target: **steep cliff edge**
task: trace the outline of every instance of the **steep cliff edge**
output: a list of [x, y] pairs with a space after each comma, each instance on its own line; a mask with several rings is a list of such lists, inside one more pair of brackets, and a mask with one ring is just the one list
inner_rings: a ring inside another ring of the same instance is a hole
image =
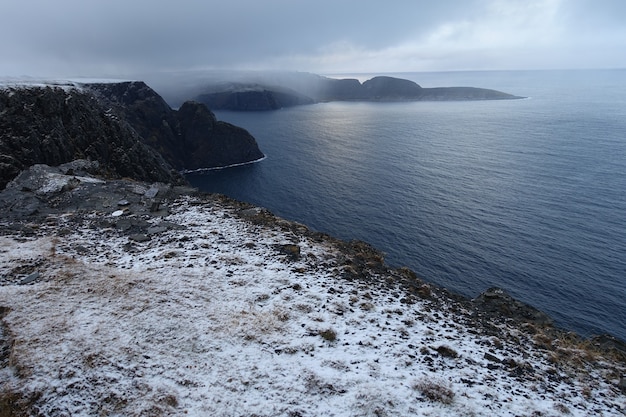
[[143, 82], [100, 83], [88, 84], [64, 82], [33, 85], [17, 84], [0, 86], [0, 189], [28, 166], [41, 163], [55, 166], [77, 159], [99, 161], [98, 174], [110, 177], [129, 177], [137, 180], [176, 183], [185, 182], [177, 171], [217, 167], [254, 161], [264, 157], [254, 139], [247, 131], [229, 124], [217, 121], [212, 113], [199, 103], [187, 103], [183, 112], [171, 109], [160, 96]]
[[89, 88], [97, 93], [102, 101], [113, 108], [118, 114], [136, 130], [144, 142], [159, 152], [175, 168], [180, 171], [220, 167], [256, 161], [264, 157], [253, 136], [243, 129], [228, 123], [217, 121], [215, 115], [202, 104], [195, 102], [185, 102], [178, 111], [171, 109], [161, 96], [143, 82], [126, 82], [113, 84], [87, 84]]
[[128, 177], [149, 181], [178, 182], [182, 180], [156, 151], [142, 143], [138, 134], [131, 126], [120, 122], [118, 115], [103, 107], [89, 90], [65, 86], [21, 87], [0, 89], [0, 188], [22, 171], [33, 164], [42, 163], [54, 166], [77, 159], [87, 159], [99, 162], [99, 173], [112, 177]]

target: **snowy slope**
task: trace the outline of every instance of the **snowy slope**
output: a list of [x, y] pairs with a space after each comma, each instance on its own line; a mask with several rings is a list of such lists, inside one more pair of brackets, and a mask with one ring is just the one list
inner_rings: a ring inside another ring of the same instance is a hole
[[[387, 276], [376, 274], [348, 280], [350, 264], [335, 240], [301, 232], [307, 229], [281, 220], [265, 223], [252, 221], [262, 210], [242, 210], [217, 200], [183, 196], [171, 204], [167, 218], [145, 218], [155, 226], [149, 240], [136, 243], [118, 229], [101, 226], [114, 212], [66, 213], [34, 228], [37, 234], [27, 237], [5, 227], [0, 242], [0, 305], [9, 309], [2, 319], [12, 339], [10, 366], [0, 370], [0, 388], [33, 405], [32, 414], [51, 416], [153, 416], [164, 415], [217, 416], [483, 416], [617, 416], [626, 414], [626, 397], [617, 386], [625, 367], [600, 356], [564, 346], [558, 351], [542, 348], [536, 337], [513, 325], [499, 324], [503, 337], [496, 337], [471, 324], [470, 313], [464, 306], [438, 296], [408, 297], [406, 289]], [[16, 285], [33, 269], [41, 274], [32, 284]]]

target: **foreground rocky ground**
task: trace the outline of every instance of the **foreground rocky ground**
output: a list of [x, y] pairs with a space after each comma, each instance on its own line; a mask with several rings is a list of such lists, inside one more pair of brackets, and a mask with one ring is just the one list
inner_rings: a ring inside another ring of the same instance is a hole
[[549, 318], [493, 289], [474, 300], [457, 297], [418, 279], [409, 269], [388, 269], [381, 254], [362, 242], [343, 242], [281, 219], [264, 210], [214, 195], [203, 195], [186, 188], [126, 181], [106, 181], [86, 175], [84, 162], [57, 168], [34, 166], [0, 193], [0, 318], [0, 416], [40, 415], [45, 416], [93, 415], [144, 416], [172, 415], [265, 416], [399, 416], [414, 415], [607, 416], [626, 415], [626, 357], [623, 344], [609, 337], [586, 341], [552, 327]]

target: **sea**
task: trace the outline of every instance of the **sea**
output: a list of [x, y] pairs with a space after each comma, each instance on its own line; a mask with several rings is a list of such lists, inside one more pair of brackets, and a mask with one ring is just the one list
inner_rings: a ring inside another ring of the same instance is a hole
[[[471, 298], [490, 288], [499, 286], [514, 297], [549, 314], [559, 326], [587, 336], [607, 333], [626, 341], [626, 70], [570, 70], [566, 71], [493, 71], [384, 74], [413, 80], [424, 87], [467, 86], [495, 89], [527, 98], [521, 100], [381, 103], [369, 102], [331, 102], [263, 112], [216, 112], [218, 119], [246, 128], [256, 139], [266, 158], [258, 163], [187, 176], [191, 184], [205, 191], [220, 193], [267, 208], [275, 214], [346, 240], [363, 240], [385, 253], [386, 262], [393, 267], [408, 266], [421, 278]], [[341, 78], [367, 79], [376, 74], [343, 74]]]

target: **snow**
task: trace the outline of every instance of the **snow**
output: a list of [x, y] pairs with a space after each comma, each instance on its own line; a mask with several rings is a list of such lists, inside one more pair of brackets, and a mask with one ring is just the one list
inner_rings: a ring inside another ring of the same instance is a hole
[[[189, 196], [179, 198], [169, 206], [170, 214], [163, 218], [146, 218], [155, 225], [170, 224], [145, 242], [133, 243], [118, 229], [91, 227], [114, 212], [66, 213], [37, 226], [35, 237], [5, 231], [0, 240], [0, 269], [6, 272], [0, 286], [0, 306], [10, 308], [3, 321], [13, 341], [10, 366], [0, 370], [0, 384], [4, 391], [35, 399], [35, 411], [45, 416], [132, 416], [147, 415], [232, 416], [410, 416], [625, 415], [626, 397], [616, 386], [623, 369], [601, 357], [569, 367], [556, 362], [550, 351], [540, 349], [520, 327], [501, 324], [508, 337], [497, 339], [468, 324], [469, 312], [452, 301], [421, 298], [407, 304], [403, 286], [375, 273], [366, 279], [345, 279], [345, 256], [332, 239], [317, 239], [280, 219], [272, 224], [255, 224], [230, 205]], [[34, 266], [42, 276], [30, 285], [17, 285], [20, 265]], [[285, 245], [298, 245], [301, 256], [293, 257], [279, 249]], [[515, 374], [504, 360], [518, 365], [529, 372]], [[83, 227], [75, 227], [77, 216], [87, 216]]]
[[77, 90], [81, 90], [85, 84], [106, 84], [123, 82], [129, 80], [121, 79], [93, 78], [52, 79], [25, 77], [0, 77], [0, 89], [31, 88], [35, 87], [42, 88], [48, 87], [55, 88], [61, 88], [66, 91]]

